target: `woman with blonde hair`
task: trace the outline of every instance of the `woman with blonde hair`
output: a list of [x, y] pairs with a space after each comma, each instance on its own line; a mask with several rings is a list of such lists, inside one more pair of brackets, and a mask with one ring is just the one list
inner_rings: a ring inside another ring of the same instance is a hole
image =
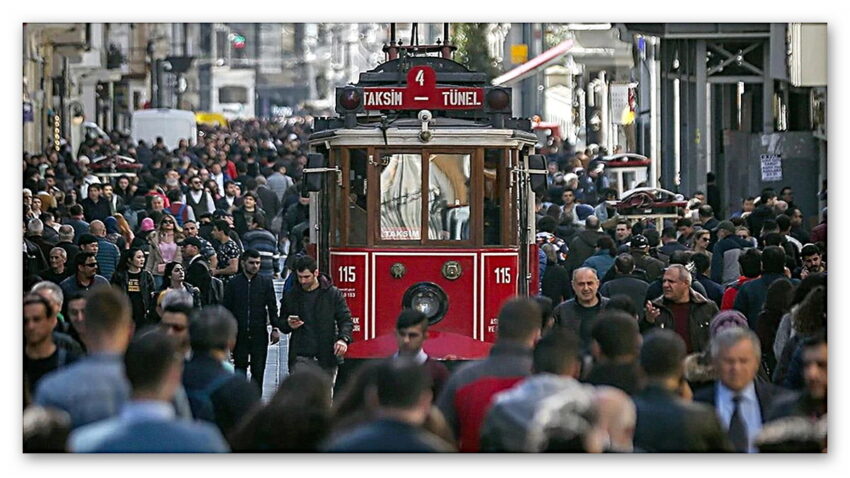
[[145, 268], [153, 274], [156, 284], [157, 289], [161, 288], [163, 284], [166, 264], [170, 262], [182, 262], [182, 258], [181, 249], [178, 244], [185, 238], [181, 228], [178, 226], [174, 217], [168, 214], [163, 214], [156, 228], [148, 237], [148, 241], [150, 245], [149, 256]]

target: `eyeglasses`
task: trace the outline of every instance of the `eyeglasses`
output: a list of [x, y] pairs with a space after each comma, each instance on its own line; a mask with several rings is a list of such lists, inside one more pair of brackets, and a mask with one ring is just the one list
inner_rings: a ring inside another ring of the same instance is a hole
[[84, 265], [87, 267], [91, 267], [93, 268], [98, 266], [98, 263], [96, 262], [94, 263], [85, 263]]

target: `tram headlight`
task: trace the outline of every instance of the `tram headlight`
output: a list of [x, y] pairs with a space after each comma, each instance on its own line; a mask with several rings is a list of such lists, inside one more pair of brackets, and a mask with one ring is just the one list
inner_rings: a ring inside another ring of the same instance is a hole
[[446, 314], [448, 307], [448, 301], [447, 296], [443, 290], [437, 285], [433, 283], [422, 282], [412, 286], [404, 293], [402, 307], [418, 310], [427, 316], [430, 324], [434, 324], [440, 321]]
[[503, 88], [491, 88], [486, 94], [486, 102], [488, 109], [495, 112], [498, 111], [509, 110], [511, 105], [511, 97], [507, 90]]
[[338, 103], [344, 108], [348, 110], [355, 110], [360, 106], [362, 97], [359, 91], [355, 88], [347, 87], [343, 88], [340, 94]]

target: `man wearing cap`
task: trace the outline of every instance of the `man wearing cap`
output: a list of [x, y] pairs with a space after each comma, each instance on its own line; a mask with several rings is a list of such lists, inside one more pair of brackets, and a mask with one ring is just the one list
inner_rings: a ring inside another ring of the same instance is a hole
[[[736, 235], [734, 224], [728, 220], [724, 220], [719, 223], [716, 230], [717, 240], [714, 246], [711, 261], [711, 280], [717, 283], [723, 283], [724, 269], [728, 265], [737, 266], [737, 259], [741, 252], [746, 248], [752, 247], [752, 244]], [[727, 251], [738, 251], [728, 254], [727, 260]], [[734, 274], [736, 278], [740, 274]]]
[[[205, 238], [201, 236], [199, 223], [195, 221], [188, 221], [184, 223], [183, 231], [186, 237], [190, 237], [197, 238], [201, 245], [200, 248], [200, 253], [205, 261], [209, 264], [210, 268], [217, 268], [217, 258], [216, 251], [212, 244]], [[193, 257], [184, 255], [183, 257]], [[210, 233], [212, 228], [210, 224]]]
[[646, 274], [647, 280], [651, 282], [657, 280], [663, 275], [663, 271], [665, 266], [663, 262], [649, 255], [649, 243], [647, 238], [641, 234], [633, 235], [629, 245], [629, 250], [634, 260], [635, 269], [643, 270]]

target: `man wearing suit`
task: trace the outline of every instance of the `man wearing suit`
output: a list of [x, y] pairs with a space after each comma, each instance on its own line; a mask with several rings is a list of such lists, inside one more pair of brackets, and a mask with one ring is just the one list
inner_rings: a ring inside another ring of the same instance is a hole
[[634, 447], [647, 452], [722, 452], [733, 450], [717, 417], [709, 406], [684, 401], [679, 395], [683, 380], [683, 363], [686, 353], [685, 341], [670, 329], [655, 329], [647, 335], [640, 352], [640, 364], [646, 374], [647, 385], [634, 399], [637, 410], [637, 419], [634, 437]]
[[695, 400], [713, 406], [733, 445], [735, 451], [752, 453], [757, 452], [754, 443], [769, 412], [777, 401], [786, 397], [787, 391], [767, 383], [756, 382], [755, 378], [759, 368], [761, 353], [759, 339], [753, 331], [739, 327], [734, 327], [722, 331], [712, 339], [710, 351], [718, 377], [716, 384], [698, 390], [694, 396]]
[[183, 355], [179, 353], [177, 341], [161, 330], [150, 330], [139, 334], [129, 346], [123, 361], [127, 378], [132, 386], [131, 401], [126, 403], [117, 417], [81, 427], [72, 434], [69, 441], [71, 451], [79, 453], [182, 453], [227, 452], [228, 447], [221, 434], [213, 424], [178, 420], [171, 402], [180, 384], [183, 367]]
[[202, 243], [198, 237], [188, 237], [178, 244], [182, 247], [182, 257], [189, 259], [183, 264], [186, 270], [185, 281], [194, 286], [199, 288], [202, 302], [203, 305], [209, 305], [211, 276], [208, 263], [201, 253]]

